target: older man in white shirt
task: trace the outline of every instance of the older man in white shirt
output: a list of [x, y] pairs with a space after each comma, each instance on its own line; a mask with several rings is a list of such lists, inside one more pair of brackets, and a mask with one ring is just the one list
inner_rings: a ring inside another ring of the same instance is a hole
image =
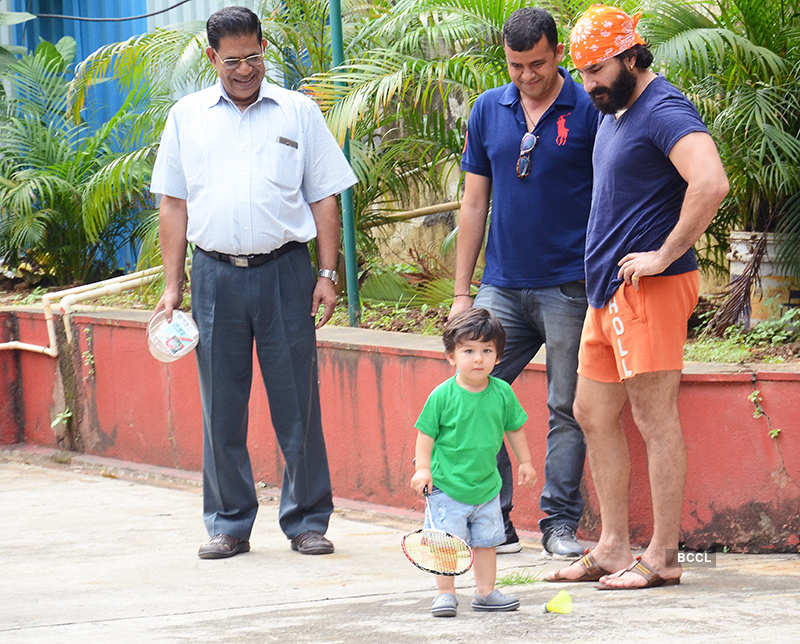
[[[333, 544], [324, 536], [333, 509], [331, 486], [320, 416], [315, 331], [331, 317], [336, 300], [335, 283], [339, 236], [339, 214], [336, 195], [357, 181], [315, 103], [304, 95], [269, 84], [264, 79], [263, 40], [258, 16], [243, 7], [228, 7], [209, 16], [207, 54], [220, 78], [216, 85], [183, 98], [170, 110], [153, 172], [151, 191], [160, 195], [160, 239], [165, 271], [165, 290], [155, 310], [171, 313], [181, 302], [187, 241], [196, 244], [191, 278], [192, 312], [200, 332], [197, 356], [203, 411], [203, 516], [211, 540], [199, 548], [199, 557], [212, 559], [229, 557], [250, 550], [249, 539], [258, 506], [246, 439], [254, 339], [274, 426], [285, 461], [279, 522], [293, 549], [305, 554], [333, 553]], [[315, 280], [306, 243], [316, 236], [319, 271]], [[317, 324], [313, 323], [321, 304], [324, 310]]]

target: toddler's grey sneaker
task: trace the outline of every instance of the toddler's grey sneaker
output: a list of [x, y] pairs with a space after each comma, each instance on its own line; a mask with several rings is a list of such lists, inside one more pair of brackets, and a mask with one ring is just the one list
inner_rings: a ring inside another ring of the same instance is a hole
[[433, 617], [454, 617], [457, 613], [458, 600], [455, 594], [449, 593], [440, 593], [433, 601], [431, 609]]
[[472, 609], [476, 611], [503, 612], [514, 611], [518, 609], [520, 605], [519, 599], [511, 595], [507, 595], [496, 589], [486, 596], [481, 596], [475, 593], [471, 605]]

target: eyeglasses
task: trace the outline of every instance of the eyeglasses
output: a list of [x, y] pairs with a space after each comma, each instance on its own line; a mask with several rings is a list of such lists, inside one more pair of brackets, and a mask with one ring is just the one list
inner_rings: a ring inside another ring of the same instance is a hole
[[521, 179], [527, 177], [530, 173], [532, 165], [531, 157], [531, 153], [537, 144], [539, 137], [530, 132], [526, 132], [521, 139], [519, 157], [516, 164], [516, 176]]
[[224, 67], [228, 70], [234, 70], [238, 68], [243, 60], [245, 62], [252, 68], [256, 68], [263, 67], [264, 64], [263, 53], [254, 54], [244, 58], [237, 58], [235, 57], [222, 59], [217, 51], [215, 50], [217, 56]]

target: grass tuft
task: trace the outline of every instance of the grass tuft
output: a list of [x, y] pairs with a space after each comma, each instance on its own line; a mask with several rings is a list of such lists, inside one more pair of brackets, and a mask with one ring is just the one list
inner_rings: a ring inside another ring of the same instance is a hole
[[517, 571], [514, 571], [506, 575], [496, 578], [495, 587], [512, 586], [528, 584], [539, 582], [543, 580], [543, 576], [539, 573], [532, 575], [530, 573]]

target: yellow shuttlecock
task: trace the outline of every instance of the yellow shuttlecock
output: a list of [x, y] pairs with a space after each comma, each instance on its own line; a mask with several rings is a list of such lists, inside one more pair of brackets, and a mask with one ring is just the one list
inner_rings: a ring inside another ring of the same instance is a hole
[[554, 596], [551, 600], [544, 605], [544, 612], [549, 613], [570, 614], [572, 611], [572, 599], [569, 593], [564, 590], [562, 590]]

